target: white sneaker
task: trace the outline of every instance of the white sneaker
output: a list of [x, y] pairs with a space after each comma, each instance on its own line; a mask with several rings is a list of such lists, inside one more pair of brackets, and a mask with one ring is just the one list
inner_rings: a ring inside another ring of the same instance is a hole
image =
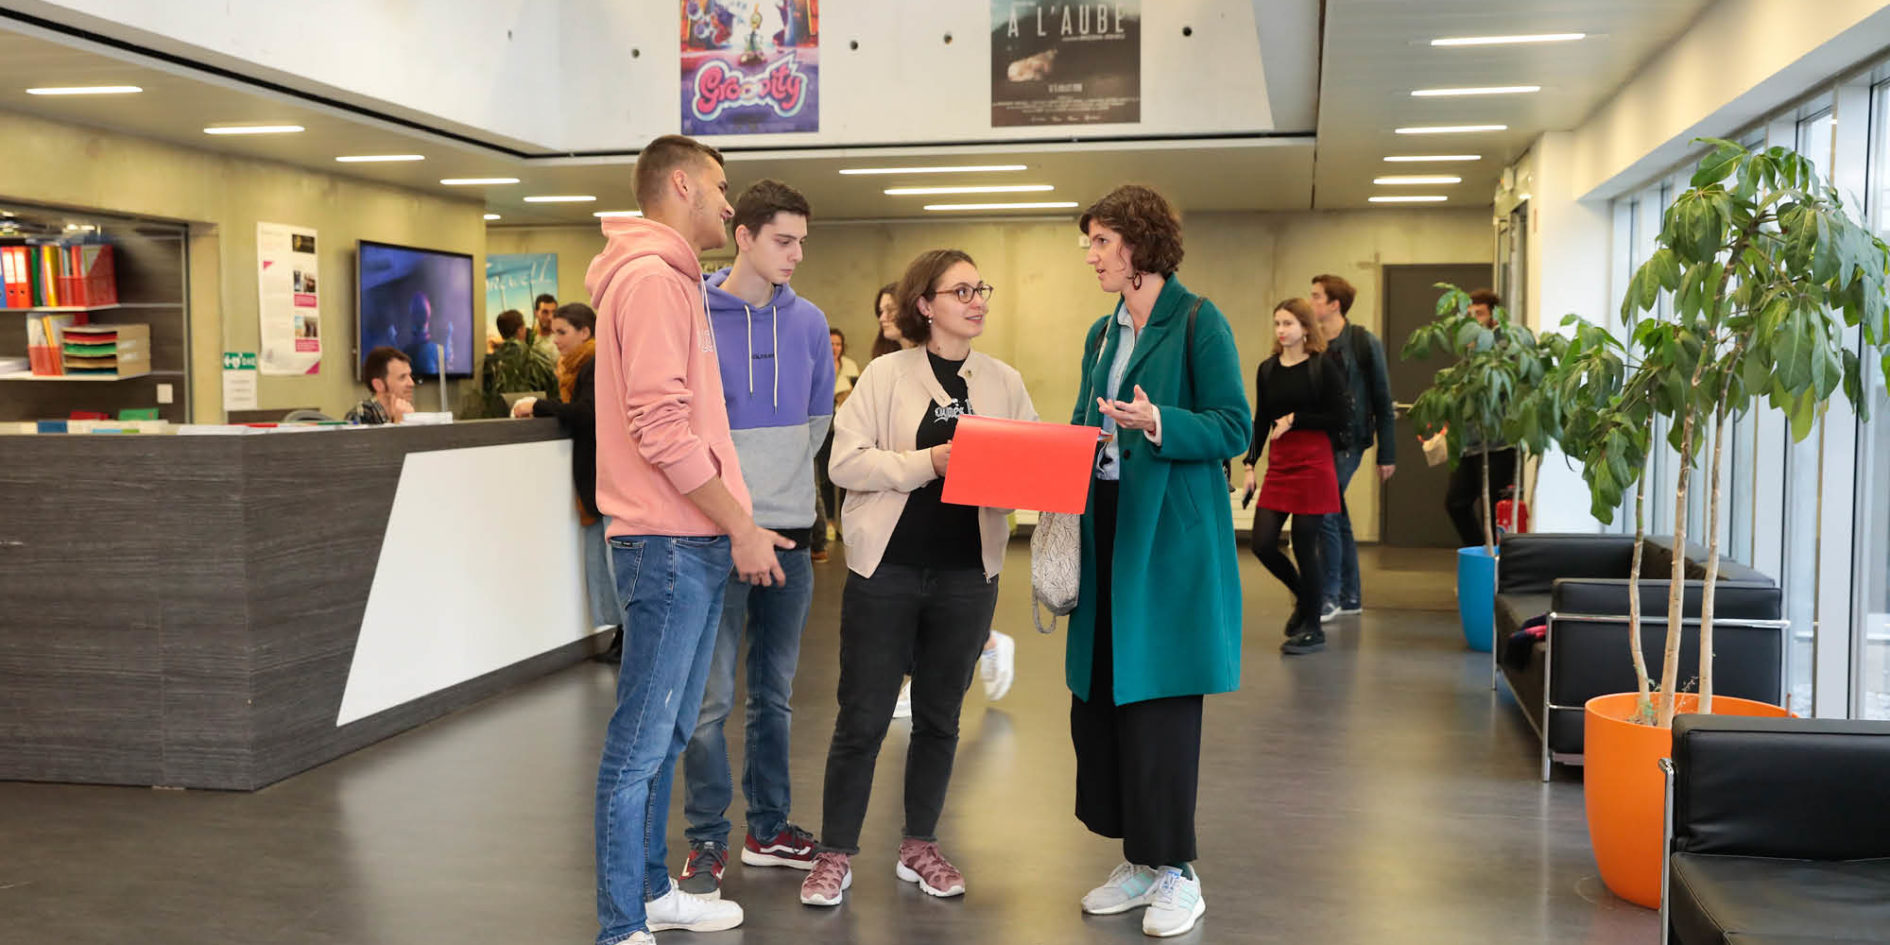
[[614, 945], [655, 945], [655, 936], [647, 931], [636, 931], [626, 938], [618, 940]]
[[990, 636], [995, 644], [983, 650], [980, 657], [979, 669], [988, 701], [997, 702], [1008, 693], [1014, 679], [1015, 641], [1011, 636], [992, 630]]
[[646, 902], [646, 925], [650, 932], [681, 930], [696, 932], [711, 932], [732, 929], [742, 924], [744, 917], [742, 908], [734, 902], [726, 899], [710, 900], [684, 892], [672, 882], [668, 893], [659, 899]]
[[905, 719], [910, 718], [912, 713], [911, 704], [911, 682], [908, 677], [902, 685], [893, 712], [892, 719]]
[[1091, 890], [1082, 899], [1083, 912], [1094, 915], [1109, 915], [1118, 914], [1148, 905], [1153, 899], [1159, 873], [1150, 867], [1124, 862], [1114, 869], [1104, 884]]
[[1179, 868], [1165, 867], [1159, 872], [1153, 898], [1143, 915], [1143, 930], [1146, 935], [1156, 937], [1171, 937], [1184, 934], [1192, 929], [1205, 912], [1205, 903], [1198, 876], [1189, 879]]

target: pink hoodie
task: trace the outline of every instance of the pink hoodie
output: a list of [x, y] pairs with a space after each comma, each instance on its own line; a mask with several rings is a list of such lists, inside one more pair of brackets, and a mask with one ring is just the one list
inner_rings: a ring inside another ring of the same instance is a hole
[[701, 292], [699, 263], [694, 249], [671, 227], [638, 218], [606, 218], [601, 225], [608, 244], [590, 265], [585, 282], [596, 307], [597, 500], [600, 511], [612, 519], [608, 535], [711, 536], [725, 533], [684, 496], [719, 476], [744, 509], [752, 507], [731, 438], [714, 339]]

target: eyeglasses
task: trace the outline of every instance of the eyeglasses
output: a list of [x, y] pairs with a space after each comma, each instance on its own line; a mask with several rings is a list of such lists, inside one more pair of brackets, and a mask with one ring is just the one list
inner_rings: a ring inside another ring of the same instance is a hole
[[927, 293], [926, 297], [932, 298], [942, 293], [953, 295], [961, 304], [969, 304], [974, 296], [987, 301], [991, 298], [995, 287], [982, 282], [975, 286], [962, 284], [946, 288], [936, 289]]

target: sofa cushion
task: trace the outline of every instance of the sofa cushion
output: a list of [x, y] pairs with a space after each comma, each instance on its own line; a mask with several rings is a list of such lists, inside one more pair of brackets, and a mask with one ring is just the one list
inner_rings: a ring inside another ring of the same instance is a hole
[[1529, 594], [1546, 592], [1555, 579], [1567, 577], [1609, 578], [1627, 576], [1631, 559], [1632, 537], [1614, 535], [1521, 533], [1508, 535], [1501, 540], [1498, 592]]
[[1551, 595], [1547, 593], [1533, 594], [1506, 594], [1498, 594], [1495, 600], [1495, 620], [1499, 641], [1505, 641], [1530, 619], [1547, 615], [1550, 611]]
[[1670, 919], [1683, 945], [1768, 941], [1774, 936], [1836, 942], [1884, 942], [1890, 926], [1890, 859], [1839, 861], [1834, 862], [1678, 853], [1670, 859]]

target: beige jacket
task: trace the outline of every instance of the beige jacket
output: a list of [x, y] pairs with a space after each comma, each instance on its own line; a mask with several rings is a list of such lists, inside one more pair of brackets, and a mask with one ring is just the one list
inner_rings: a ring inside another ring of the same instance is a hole
[[[934, 375], [923, 347], [887, 354], [870, 362], [835, 415], [829, 474], [832, 482], [847, 491], [842, 514], [849, 569], [868, 578], [875, 573], [910, 494], [936, 478], [929, 451], [916, 448], [917, 421], [928, 402], [944, 406], [950, 399]], [[973, 413], [982, 416], [1030, 420], [1039, 419], [1020, 373], [1009, 365], [974, 351], [961, 369]], [[1006, 509], [985, 508], [979, 518], [986, 578], [995, 579], [1002, 566], [1009, 530]]]

